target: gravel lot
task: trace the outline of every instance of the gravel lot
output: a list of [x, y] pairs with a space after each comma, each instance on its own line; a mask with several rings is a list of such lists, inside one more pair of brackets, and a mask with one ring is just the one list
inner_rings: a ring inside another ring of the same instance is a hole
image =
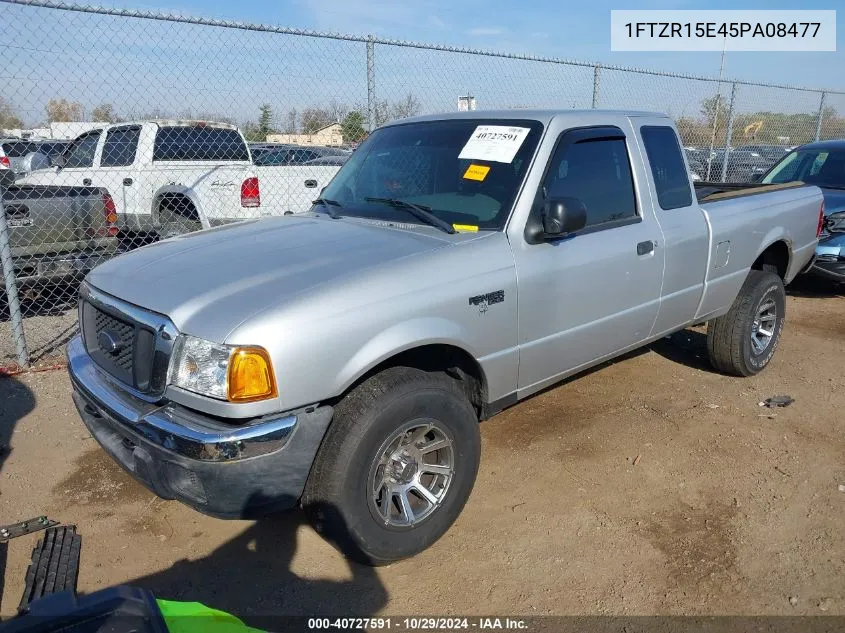
[[[0, 379], [0, 444], [8, 447], [0, 455], [0, 524], [42, 514], [77, 526], [83, 538], [80, 590], [90, 591], [117, 583], [134, 583], [154, 590], [161, 597], [201, 601], [245, 617], [266, 614], [700, 614], [845, 615], [845, 494], [837, 488], [845, 482], [845, 289], [804, 281], [790, 293], [784, 338], [770, 368], [751, 379], [728, 378], [708, 369], [702, 330], [688, 330], [523, 402], [482, 425], [483, 457], [476, 489], [458, 522], [435, 546], [414, 559], [376, 570], [348, 563], [293, 513], [258, 522], [212, 520], [175, 502], [160, 501], [122, 472], [95, 444], [77, 417], [62, 370]], [[12, 615], [19, 599], [35, 535], [10, 542], [0, 614]], [[759, 407], [760, 400], [783, 393], [796, 398], [791, 407], [771, 410]]]

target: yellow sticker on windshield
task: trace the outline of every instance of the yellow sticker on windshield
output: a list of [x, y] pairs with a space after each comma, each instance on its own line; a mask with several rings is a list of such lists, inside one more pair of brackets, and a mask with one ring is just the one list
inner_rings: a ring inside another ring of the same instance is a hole
[[463, 175], [463, 179], [467, 179], [479, 181], [484, 181], [487, 175], [490, 170], [490, 166], [471, 164]]
[[476, 225], [452, 224], [453, 228], [457, 231], [468, 232], [478, 232], [479, 227]]

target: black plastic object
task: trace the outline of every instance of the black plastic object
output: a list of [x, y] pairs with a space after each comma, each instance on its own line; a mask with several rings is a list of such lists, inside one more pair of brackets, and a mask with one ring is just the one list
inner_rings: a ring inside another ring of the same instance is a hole
[[18, 610], [21, 613], [25, 611], [30, 603], [47, 595], [64, 591], [75, 591], [78, 574], [81, 543], [81, 536], [77, 534], [75, 526], [60, 526], [48, 528], [33, 550], [30, 564], [25, 577], [25, 587]]
[[152, 594], [148, 591], [136, 587], [120, 586], [102, 590], [87, 596], [78, 596], [70, 591], [52, 594], [31, 603], [27, 612], [0, 625], [0, 633], [110, 633], [167, 633], [167, 626]]

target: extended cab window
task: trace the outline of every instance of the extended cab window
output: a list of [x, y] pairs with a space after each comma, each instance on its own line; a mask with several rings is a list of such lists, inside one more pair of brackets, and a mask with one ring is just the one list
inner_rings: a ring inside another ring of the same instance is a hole
[[66, 151], [64, 168], [81, 168], [92, 167], [97, 146], [101, 131], [97, 131], [84, 134], [74, 140]]
[[569, 197], [580, 200], [587, 209], [587, 227], [596, 226], [611, 222], [637, 217], [634, 187], [631, 169], [624, 138], [589, 138], [569, 144], [564, 138], [555, 151], [544, 182], [545, 197], [549, 199]]
[[153, 155], [153, 161], [250, 161], [249, 152], [245, 142], [236, 129], [215, 127], [204, 125], [192, 126], [164, 126], [159, 128], [155, 137]]
[[667, 210], [690, 206], [692, 202], [689, 177], [681, 154], [681, 150], [674, 130], [668, 126], [642, 126], [641, 133], [650, 165], [659, 203], [661, 209]]
[[107, 134], [100, 163], [102, 167], [130, 166], [134, 162], [141, 130], [139, 126], [112, 128]]

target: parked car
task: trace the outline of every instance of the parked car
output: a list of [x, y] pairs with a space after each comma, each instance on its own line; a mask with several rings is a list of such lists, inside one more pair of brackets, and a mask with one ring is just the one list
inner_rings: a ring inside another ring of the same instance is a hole
[[81, 335], [68, 344], [68, 365], [74, 401], [87, 427], [107, 452], [155, 493], [221, 517], [252, 515], [302, 504], [319, 531], [357, 560], [380, 565], [415, 554], [433, 544], [457, 518], [472, 489], [481, 457], [478, 422], [564, 378], [693, 324], [708, 321], [708, 352], [715, 368], [742, 377], [763, 371], [779, 344], [786, 309], [784, 287], [808, 264], [817, 244], [822, 192], [811, 186], [702, 187], [696, 192], [688, 177], [674, 124], [663, 115], [633, 112], [516, 110], [499, 112], [469, 112], [405, 119], [374, 131], [343, 166], [307, 215], [266, 219], [180, 237], [123, 255], [91, 271], [80, 294]]
[[816, 254], [816, 259], [811, 271], [816, 274], [835, 281], [845, 282], [845, 139], [809, 143], [788, 153], [760, 179], [762, 183], [772, 184], [802, 181], [820, 187], [824, 195], [825, 215], [823, 230]]
[[52, 169], [34, 171], [20, 181], [29, 184], [99, 186], [108, 190], [117, 204], [122, 242], [132, 245], [233, 221], [308, 210], [317, 190], [327, 183], [338, 169], [330, 167], [312, 167], [305, 171], [279, 170], [254, 166], [246, 143], [238, 128], [227, 124], [195, 121], [141, 121], [115, 124], [83, 133], [71, 142], [62, 154], [53, 161], [57, 166]]
[[332, 155], [330, 156], [325, 156], [311, 160], [305, 163], [305, 165], [339, 166], [342, 166], [350, 157], [350, 155]]
[[[51, 282], [74, 281], [78, 284], [90, 269], [114, 255], [117, 249], [117, 218], [112, 198], [102, 189], [87, 187], [57, 187], [14, 184], [13, 178], [2, 180], [3, 203], [17, 285], [24, 295], [29, 294], [29, 290]], [[5, 279], [0, 275], [0, 288], [5, 288]]]
[[341, 148], [319, 147], [308, 147], [293, 145], [268, 144], [264, 145], [250, 145], [254, 164], [258, 166], [279, 166], [300, 165], [310, 163], [318, 158], [330, 156], [345, 156], [349, 153]]
[[38, 144], [36, 141], [24, 140], [17, 138], [9, 138], [0, 140], [0, 168], [10, 169], [17, 174], [25, 173], [23, 165], [25, 157], [29, 154], [38, 150]]

